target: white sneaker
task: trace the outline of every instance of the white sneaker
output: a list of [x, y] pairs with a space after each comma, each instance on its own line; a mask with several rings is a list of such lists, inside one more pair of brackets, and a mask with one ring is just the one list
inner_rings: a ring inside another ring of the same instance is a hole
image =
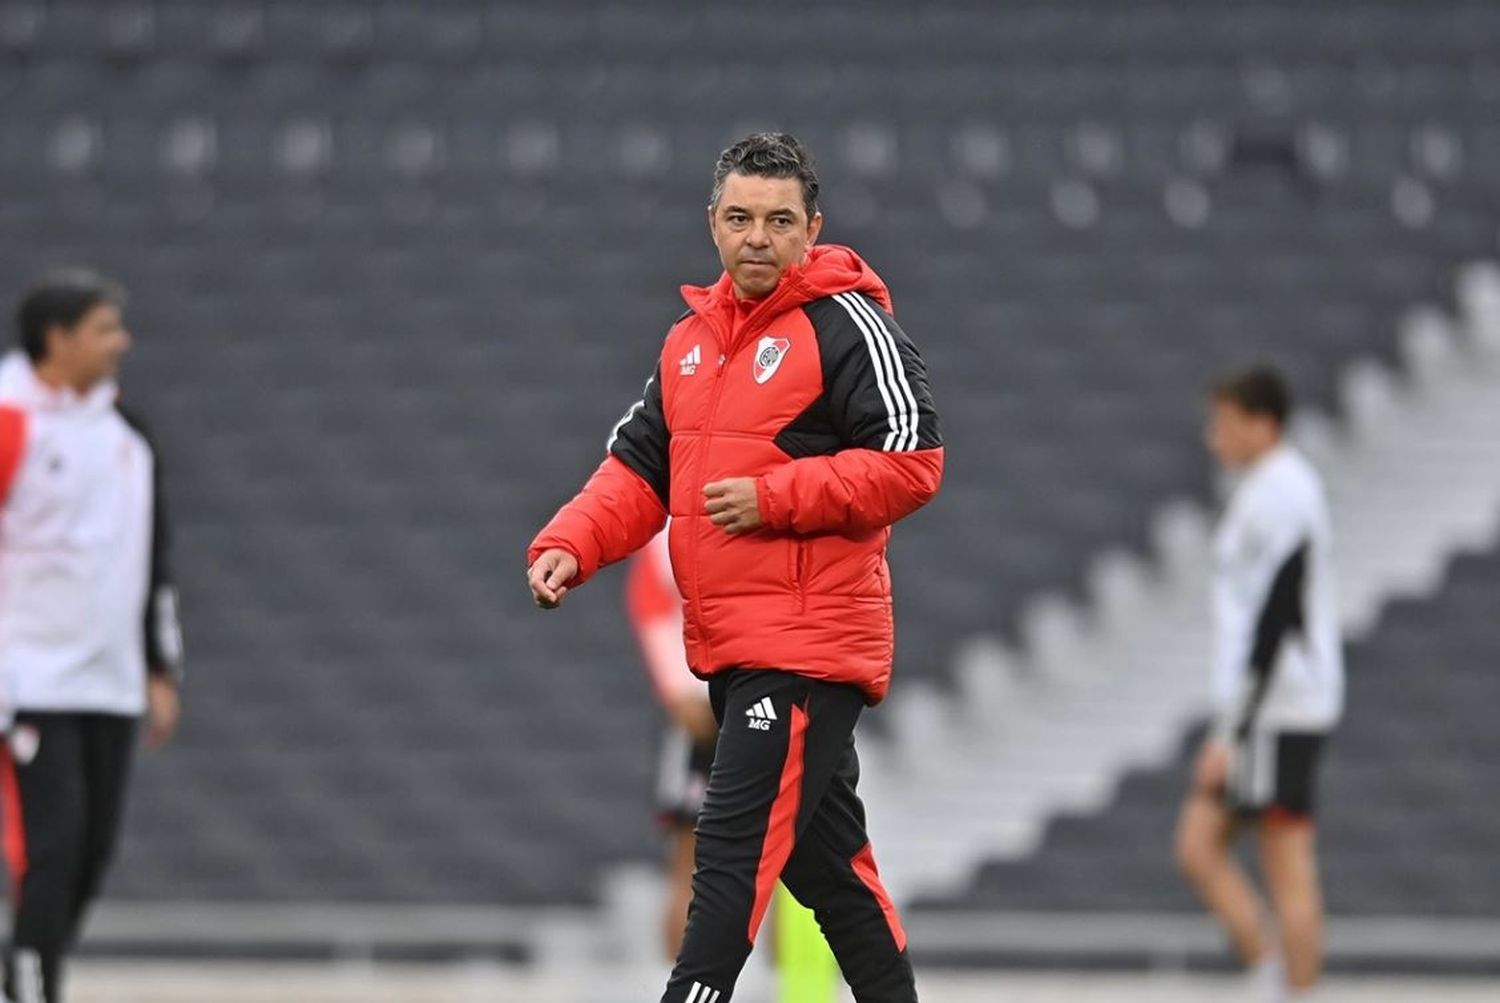
[[1258, 1003], [1286, 1003], [1287, 999], [1284, 969], [1280, 959], [1276, 957], [1269, 957], [1247, 970], [1244, 981], [1245, 997]]

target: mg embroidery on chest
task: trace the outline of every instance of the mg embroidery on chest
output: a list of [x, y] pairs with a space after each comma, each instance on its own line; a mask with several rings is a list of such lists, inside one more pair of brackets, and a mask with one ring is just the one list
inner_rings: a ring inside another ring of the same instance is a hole
[[701, 345], [695, 345], [680, 361], [680, 376], [687, 376], [695, 375], [697, 368], [701, 363]]
[[753, 374], [756, 384], [764, 384], [775, 374], [790, 348], [789, 339], [770, 336], [764, 336], [758, 341], [753, 362]]

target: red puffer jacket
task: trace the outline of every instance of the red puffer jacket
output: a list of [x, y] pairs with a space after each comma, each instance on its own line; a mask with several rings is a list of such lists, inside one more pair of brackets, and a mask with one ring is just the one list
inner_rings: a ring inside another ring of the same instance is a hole
[[[683, 287], [690, 310], [668, 333], [656, 372], [609, 438], [608, 455], [580, 493], [562, 508], [531, 544], [529, 560], [556, 546], [576, 555], [581, 569], [572, 586], [647, 543], [671, 513], [670, 549], [674, 573], [685, 602], [685, 639], [690, 667], [703, 678], [729, 667], [784, 670], [859, 686], [874, 704], [888, 689], [893, 651], [892, 603], [886, 549], [891, 525], [935, 496], [943, 469], [942, 440], [921, 356], [892, 318], [888, 289], [868, 265], [846, 247], [811, 248], [806, 265], [787, 270], [773, 293], [758, 302], [738, 301], [727, 274], [711, 288]], [[735, 536], [712, 524], [704, 513], [703, 487], [714, 480], [755, 477], [763, 528]]]

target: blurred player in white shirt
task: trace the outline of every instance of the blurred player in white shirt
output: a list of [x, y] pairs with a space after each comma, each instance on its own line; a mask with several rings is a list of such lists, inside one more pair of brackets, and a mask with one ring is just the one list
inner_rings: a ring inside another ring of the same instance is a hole
[[[1291, 403], [1286, 381], [1274, 369], [1259, 367], [1226, 377], [1213, 388], [1207, 432], [1208, 448], [1235, 483], [1215, 536], [1213, 590], [1215, 723], [1197, 761], [1175, 840], [1179, 866], [1223, 927], [1267, 1000], [1308, 999], [1322, 971], [1323, 905], [1315, 851], [1315, 781], [1322, 746], [1342, 713], [1344, 683], [1329, 514], [1320, 478], [1309, 462], [1283, 438]], [[1246, 827], [1255, 833], [1279, 950], [1267, 934], [1267, 907], [1231, 853], [1234, 839]]]

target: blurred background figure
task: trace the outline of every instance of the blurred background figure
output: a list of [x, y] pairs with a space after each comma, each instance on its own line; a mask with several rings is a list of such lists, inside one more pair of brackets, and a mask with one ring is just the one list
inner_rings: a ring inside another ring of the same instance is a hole
[[[1191, 790], [1182, 811], [1176, 840], [1179, 865], [1224, 929], [1267, 1000], [1298, 999], [1310, 994], [1322, 970], [1323, 911], [1315, 848], [1316, 783], [1322, 750], [1343, 709], [1344, 677], [1334, 580], [1332, 529], [1321, 479], [1304, 456], [1284, 440], [1293, 402], [1285, 379], [1272, 368], [1240, 370], [1217, 381], [1211, 393], [1206, 439], [1211, 455], [1235, 482], [1215, 536], [1213, 583], [1215, 720], [1195, 764]], [[1254, 827], [1271, 908], [1267, 908], [1232, 855], [1233, 843], [1243, 826]]]
[[5, 969], [5, 992], [14, 1003], [62, 1003], [63, 955], [73, 947], [115, 849], [141, 715], [149, 747], [165, 745], [176, 728], [181, 647], [175, 592], [167, 561], [168, 537], [155, 453], [138, 422], [121, 410], [116, 374], [131, 341], [122, 321], [123, 290], [89, 271], [67, 271], [47, 275], [26, 291], [15, 314], [19, 347], [0, 359], [0, 694], [7, 716], [7, 744], [0, 751], [0, 802], [12, 888], [13, 928]]
[[663, 922], [663, 942], [667, 960], [677, 957], [690, 899], [694, 852], [694, 828], [707, 784], [719, 728], [709, 703], [707, 684], [693, 676], [686, 662], [682, 637], [682, 600], [672, 575], [665, 529], [631, 560], [626, 583], [627, 608], [655, 692], [669, 718], [663, 734], [655, 791], [658, 819], [671, 835], [667, 899]]

